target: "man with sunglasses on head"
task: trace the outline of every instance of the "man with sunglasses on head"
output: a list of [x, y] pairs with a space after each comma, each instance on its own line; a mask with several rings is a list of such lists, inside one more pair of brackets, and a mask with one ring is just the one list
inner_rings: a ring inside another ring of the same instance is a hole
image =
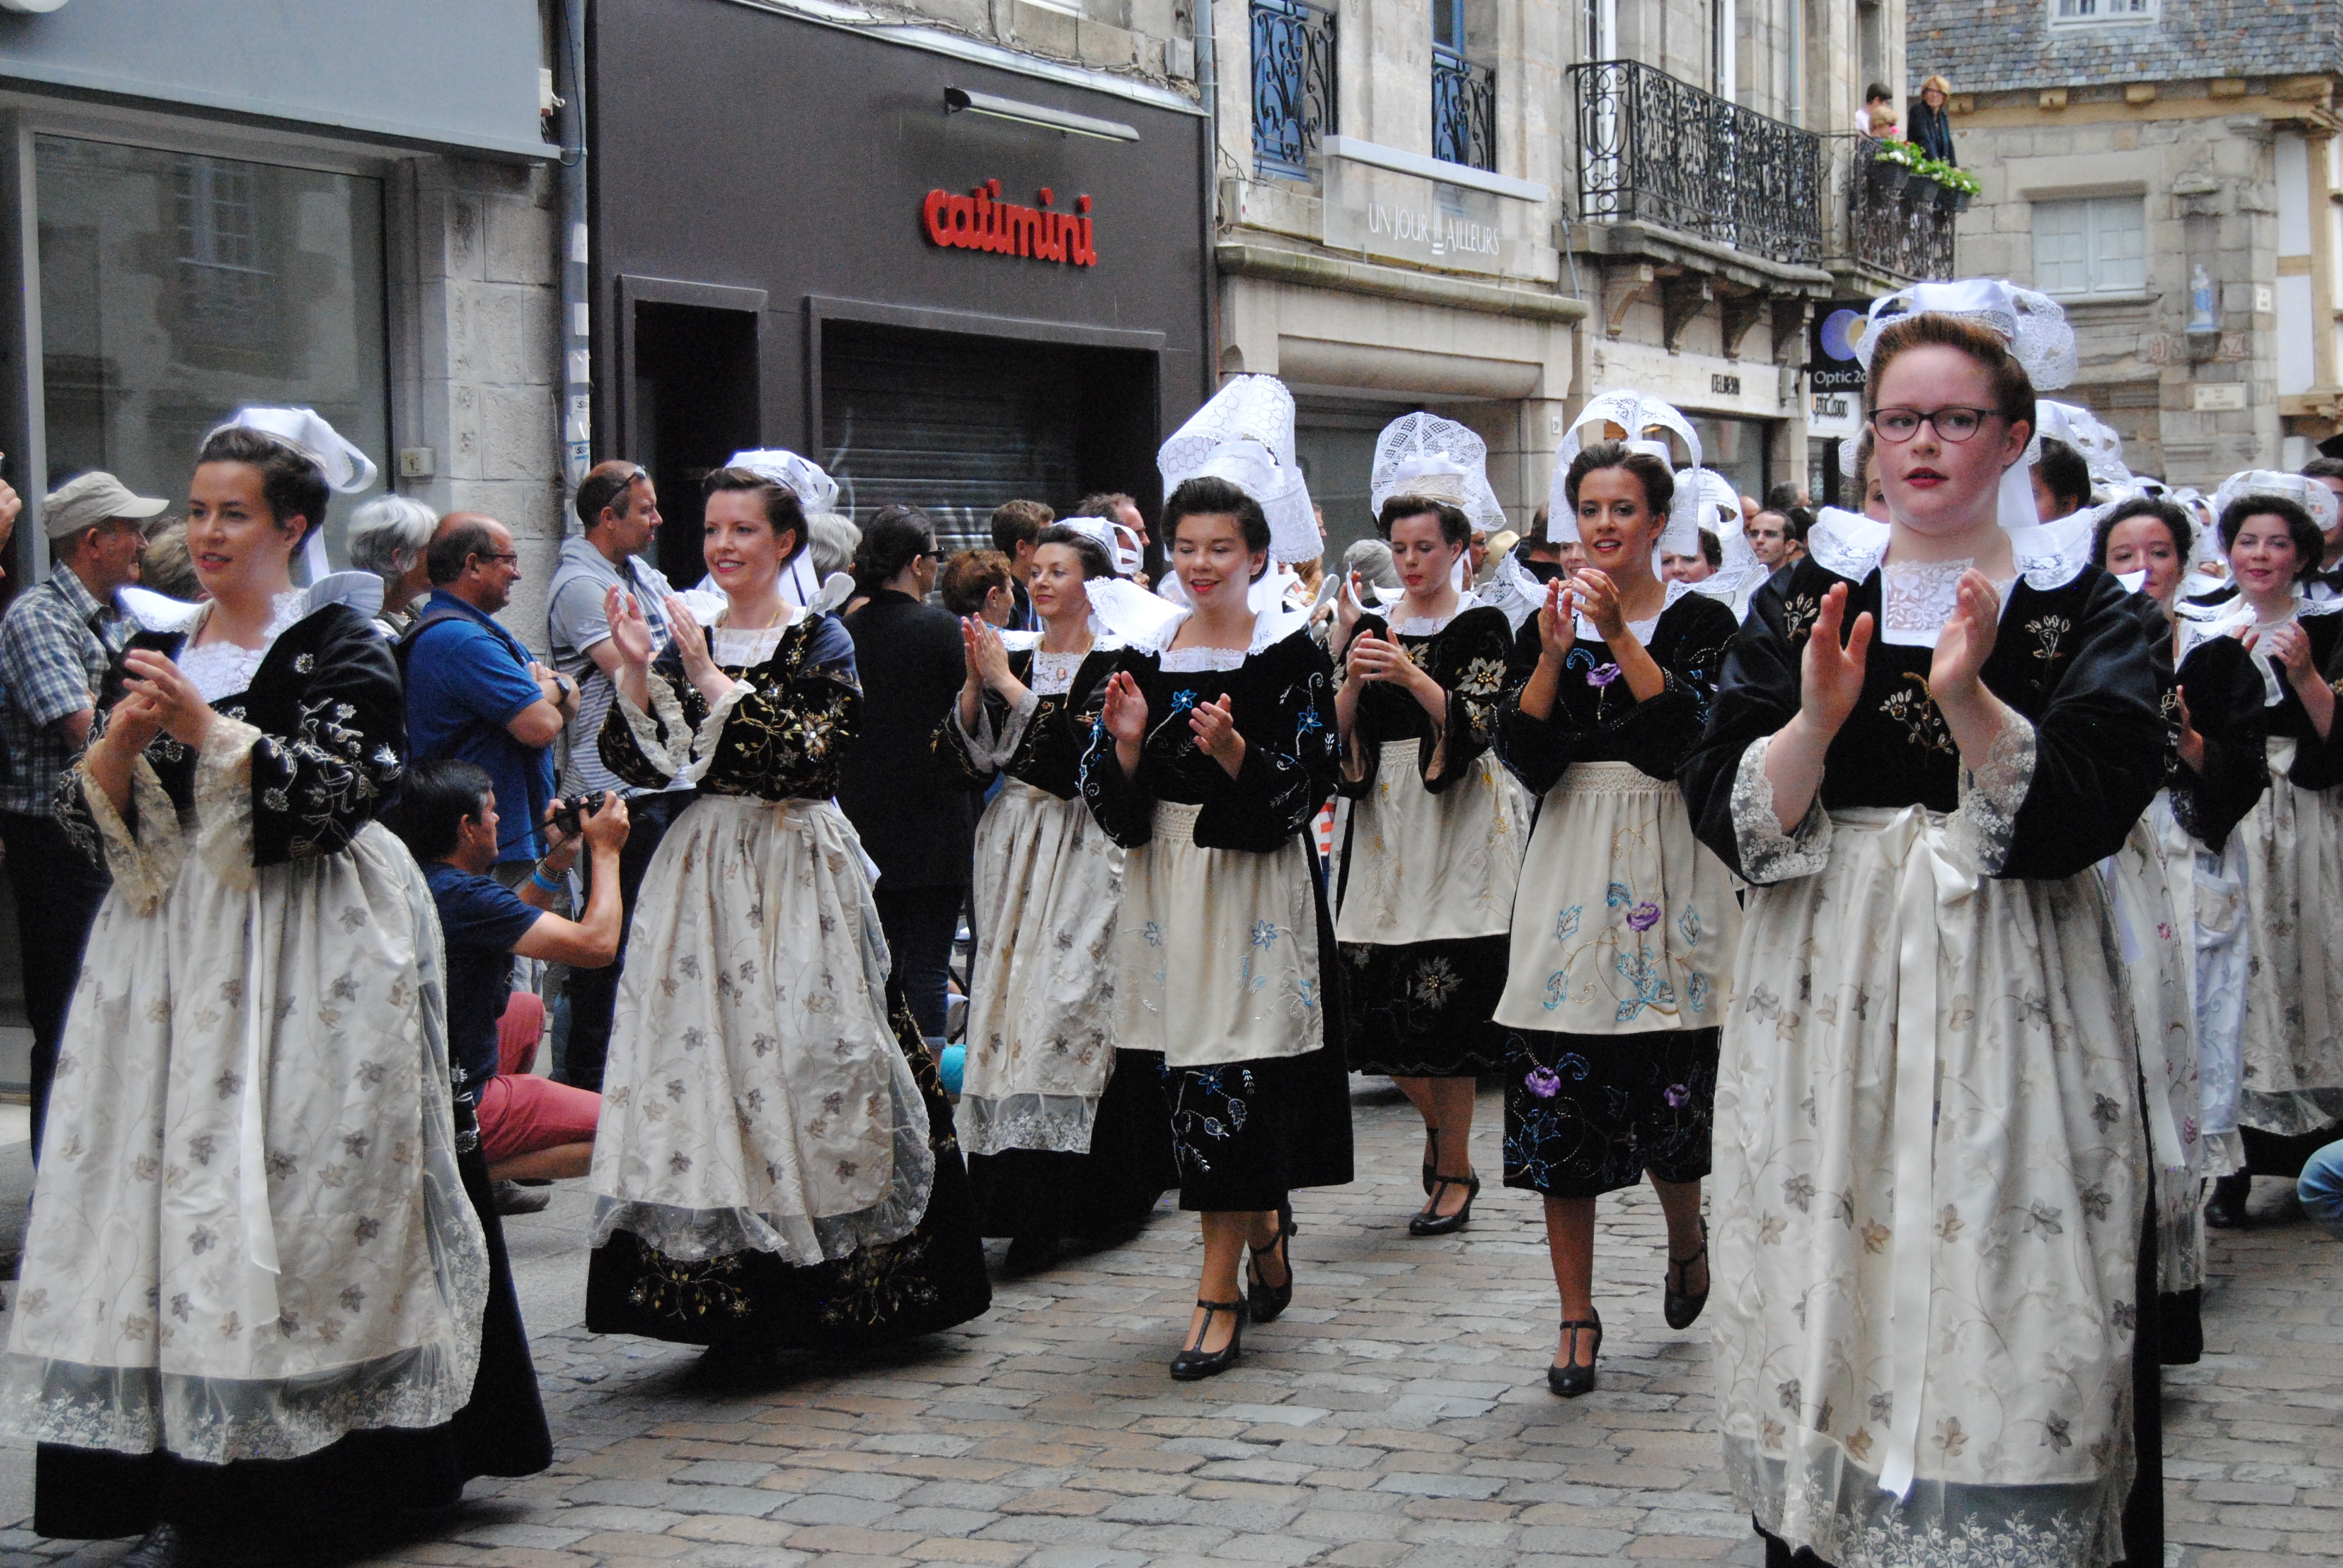
[[520, 641], [492, 618], [507, 605], [522, 572], [511, 536], [502, 524], [482, 514], [456, 511], [443, 519], [425, 556], [432, 591], [396, 648], [405, 681], [410, 760], [453, 759], [474, 762], [488, 774], [498, 799], [514, 803], [513, 814], [504, 820], [492, 874], [508, 887], [528, 878], [546, 849], [540, 825], [555, 790], [551, 747], [578, 709], [577, 682], [534, 660]]
[[[650, 632], [655, 658], [670, 641], [664, 604], [674, 588], [648, 559], [663, 521], [652, 477], [630, 460], [611, 460], [589, 469], [573, 498], [581, 534], [565, 540], [548, 595], [548, 645], [556, 669], [579, 683], [578, 719], [567, 733], [559, 771], [559, 790], [565, 799], [607, 790], [628, 799], [632, 827], [618, 859], [618, 886], [624, 907], [634, 908], [645, 873], [675, 815], [692, 796], [686, 790], [646, 791], [628, 787], [603, 765], [597, 742], [610, 705], [620, 660], [605, 616], [608, 591], [615, 586], [632, 595]], [[600, 969], [570, 969], [567, 981], [568, 1032], [557, 1063], [558, 1078], [572, 1087], [599, 1092], [626, 950], [623, 926], [617, 958]], [[594, 874], [585, 862], [588, 896]]]

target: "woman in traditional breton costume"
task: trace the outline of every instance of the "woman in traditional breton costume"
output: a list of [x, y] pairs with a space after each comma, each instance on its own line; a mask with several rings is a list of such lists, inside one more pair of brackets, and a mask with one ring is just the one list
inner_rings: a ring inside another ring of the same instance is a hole
[[790, 604], [779, 588], [783, 568], [806, 547], [805, 516], [782, 471], [727, 467], [709, 476], [704, 554], [727, 608], [704, 629], [679, 597], [666, 606], [674, 638], [656, 664], [640, 606], [614, 588], [608, 613], [623, 668], [599, 742], [605, 764], [629, 785], [658, 789], [680, 779], [698, 790], [652, 859], [632, 920], [590, 1181], [598, 1199], [587, 1302], [588, 1329], [755, 1352], [879, 1344], [945, 1327], [984, 1312], [990, 1297], [951, 1121], [922, 1040], [886, 992], [889, 961], [856, 833], [830, 798], [861, 706], [850, 638], [831, 614]]
[[[2267, 787], [2261, 678], [2235, 638], [2200, 641], [2185, 668], [2175, 669], [2176, 611], [2197, 531], [2186, 509], [2168, 499], [2135, 494], [2092, 510], [2095, 563], [2129, 585], [2157, 667], [2168, 742], [2164, 787], [2107, 868], [2115, 899], [2127, 985], [2142, 1050], [2155, 1184], [2160, 1359], [2164, 1364], [2190, 1364], [2201, 1356], [2205, 1182], [2212, 1150], [2203, 1094], [2204, 1063], [2221, 1060], [2234, 1086], [2242, 982], [2242, 879], [2224, 866], [2230, 832]], [[2129, 476], [2107, 477], [2088, 441], [2082, 444], [2097, 478], [2127, 488]], [[2234, 968], [2236, 975], [2219, 990], [2205, 982]], [[2234, 1091], [2225, 1125], [2234, 1129]]]
[[1425, 1121], [1424, 1206], [1408, 1223], [1411, 1235], [1437, 1237], [1464, 1229], [1480, 1186], [1469, 1147], [1477, 1075], [1501, 1067], [1503, 1048], [1489, 1020], [1504, 986], [1508, 928], [1528, 825], [1528, 806], [1492, 751], [1511, 656], [1513, 631], [1503, 613], [1457, 583], [1473, 528], [1502, 528], [1503, 513], [1487, 486], [1483, 439], [1456, 422], [1418, 411], [1388, 425], [1379, 439], [1370, 493], [1404, 590], [1398, 603], [1335, 631], [1333, 655], [1343, 674], [1334, 699], [1343, 753], [1338, 788], [1351, 799], [1334, 931], [1341, 947], [1346, 1054], [1352, 1070], [1390, 1075]]
[[2242, 1225], [2252, 1169], [2288, 1172], [2343, 1120], [2343, 948], [2333, 939], [2343, 890], [2343, 754], [2335, 742], [2333, 678], [2343, 671], [2343, 599], [2309, 598], [2304, 585], [2319, 562], [2321, 530], [2332, 521], [2336, 501], [2324, 485], [2292, 475], [2256, 470], [2232, 476], [2215, 496], [2221, 538], [2237, 592], [2216, 605], [2185, 607], [2180, 627], [2187, 660], [2201, 659], [2215, 638], [2233, 638], [2250, 658], [2262, 687], [2268, 789], [2245, 816], [2237, 831], [2245, 899], [2243, 1011], [2233, 1077], [2228, 1060], [2211, 1058], [2203, 1067], [2207, 1122], [2228, 1172], [2217, 1181], [2208, 1216], [2215, 1224]]
[[2003, 283], [1921, 285], [1877, 303], [1860, 347], [1889, 524], [1830, 513], [1809, 534], [1810, 557], [1760, 590], [1730, 650], [1710, 727], [1681, 773], [1701, 837], [1750, 881], [1715, 1102], [1717, 1356], [1725, 1468], [1781, 1565], [1801, 1548], [1825, 1563], [2007, 1563], [2072, 1568], [2161, 1561], [2155, 1353], [2134, 1354], [2156, 1307], [2140, 1054], [2124, 998], [2118, 933], [2097, 862], [2117, 851], [2164, 776], [2158, 681], [2141, 621], [2122, 584], [2089, 565], [2087, 539], [2037, 524], [2027, 471], [2036, 383], [2056, 387], [2073, 374], [2073, 339], [2055, 302]]
[[[1182, 1208], [1201, 1211], [1205, 1257], [1195, 1312], [1171, 1374], [1185, 1382], [1225, 1372], [1241, 1355], [1241, 1313], [1264, 1324], [1280, 1315], [1293, 1297], [1292, 1191], [1351, 1181], [1352, 1150], [1346, 1070], [1331, 1020], [1332, 930], [1309, 826], [1332, 789], [1337, 744], [1330, 667], [1301, 614], [1252, 606], [1247, 595], [1275, 555], [1303, 559], [1320, 546], [1292, 444], [1292, 398], [1274, 377], [1233, 377], [1166, 443], [1158, 458], [1169, 493], [1161, 528], [1189, 609], [1121, 658], [1081, 773], [1084, 797], [1101, 826], [1128, 850], [1116, 942], [1114, 1041], [1123, 1050], [1161, 1051]], [[1239, 1268], [1250, 1248], [1250, 1302], [1239, 1297]]]
[[1011, 1237], [1008, 1268], [1021, 1274], [1049, 1266], [1063, 1236], [1118, 1239], [1135, 1229], [1178, 1178], [1161, 1107], [1160, 1052], [1116, 1050], [1111, 945], [1121, 894], [1124, 851], [1092, 818], [1080, 793], [1079, 770], [1123, 644], [1110, 622], [1152, 630], [1177, 611], [1115, 577], [1101, 519], [1069, 519], [1041, 531], [1028, 588], [1041, 631], [1002, 635], [976, 617], [963, 619], [969, 681], [938, 733], [935, 746], [980, 788], [998, 774], [1003, 782], [977, 827], [971, 903], [977, 942], [969, 992], [968, 1040], [960, 1111], [981, 1232]]
[[311, 588], [292, 586], [290, 558], [324, 523], [330, 488], [364, 489], [375, 469], [307, 409], [247, 409], [206, 438], [191, 483], [189, 548], [210, 600], [136, 632], [107, 679], [102, 732], [65, 783], [66, 808], [101, 846], [113, 877], [73, 1002], [11, 1325], [4, 1400], [9, 1429], [38, 1439], [34, 1527], [52, 1536], [147, 1535], [125, 1561], [142, 1568], [324, 1549], [317, 1536], [454, 1502], [470, 1476], [543, 1469], [550, 1447], [508, 1277], [497, 1276], [466, 1179], [485, 1211], [487, 1180], [475, 1147], [459, 1164], [443, 1013], [440, 934], [421, 870], [375, 815], [400, 772], [405, 716], [394, 658], [371, 623], [380, 588], [371, 574], [327, 575], [313, 548]]
[[[1604, 1332], [1592, 1295], [1595, 1200], [1650, 1177], [1667, 1221], [1669, 1261], [1663, 1304], [1671, 1327], [1689, 1327], [1709, 1292], [1699, 1185], [1709, 1168], [1711, 1102], [1739, 909], [1725, 869], [1696, 841], [1673, 775], [1704, 723], [1734, 618], [1720, 601], [1657, 575], [1658, 553], [1694, 551], [1704, 487], [1687, 484], [1680, 498], [1664, 443], [1649, 433], [1674, 432], [1699, 465], [1698, 437], [1674, 408], [1629, 391], [1595, 397], [1564, 438], [1551, 491], [1550, 528], [1582, 549], [1585, 565], [1549, 586], [1539, 615], [1523, 628], [1514, 663], [1529, 672], [1503, 709], [1497, 742], [1507, 768], [1540, 802], [1513, 913], [1507, 981], [1494, 1018], [1507, 1038], [1505, 1184], [1541, 1193], [1564, 1321], [1547, 1383], [1563, 1398], [1591, 1391]], [[1622, 434], [1579, 447], [1585, 427]]]

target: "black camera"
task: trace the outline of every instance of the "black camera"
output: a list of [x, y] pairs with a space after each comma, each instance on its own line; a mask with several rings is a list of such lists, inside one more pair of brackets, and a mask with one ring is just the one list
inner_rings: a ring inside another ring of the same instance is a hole
[[557, 800], [550, 819], [551, 825], [568, 834], [578, 834], [582, 829], [583, 817], [601, 811], [612, 796], [611, 791], [598, 790], [571, 799]]

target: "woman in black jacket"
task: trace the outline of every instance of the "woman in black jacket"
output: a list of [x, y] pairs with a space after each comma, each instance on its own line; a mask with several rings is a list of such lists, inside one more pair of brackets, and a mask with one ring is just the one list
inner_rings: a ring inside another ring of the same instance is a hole
[[940, 1047], [946, 1027], [948, 960], [971, 872], [974, 812], [968, 785], [958, 770], [935, 756], [930, 742], [967, 678], [962, 637], [955, 617], [925, 602], [938, 572], [940, 557], [931, 520], [915, 507], [889, 506], [873, 517], [855, 558], [857, 588], [870, 598], [843, 620], [853, 643], [864, 699], [862, 723], [840, 770], [836, 795], [881, 876], [873, 892], [894, 965], [891, 977], [902, 989], [921, 1034]]
[[1930, 75], [1922, 85], [1919, 103], [1910, 107], [1910, 139], [1917, 144], [1927, 156], [1948, 165], [1957, 165], [1946, 107], [1951, 85], [1943, 75]]

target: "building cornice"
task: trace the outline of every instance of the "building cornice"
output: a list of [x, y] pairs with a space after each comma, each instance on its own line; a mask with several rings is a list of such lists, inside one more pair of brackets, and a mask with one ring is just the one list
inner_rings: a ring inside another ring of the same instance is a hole
[[1221, 275], [1337, 291], [1452, 309], [1555, 324], [1584, 321], [1592, 309], [1586, 301], [1560, 294], [1488, 283], [1239, 240], [1223, 240], [1216, 246], [1215, 260]]

